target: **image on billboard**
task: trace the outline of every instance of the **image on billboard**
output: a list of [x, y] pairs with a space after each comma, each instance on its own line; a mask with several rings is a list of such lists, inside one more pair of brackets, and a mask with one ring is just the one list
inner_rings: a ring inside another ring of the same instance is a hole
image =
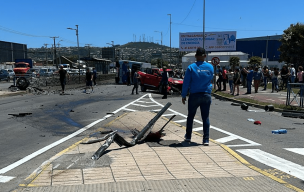
[[[226, 31], [222, 32], [205, 32], [205, 44], [204, 48], [208, 51], [210, 52], [215, 51], [235, 51], [236, 49], [236, 31]], [[199, 47], [203, 47], [203, 32], [189, 32], [187, 33], [180, 33], [179, 36], [179, 50], [182, 51], [195, 51]]]

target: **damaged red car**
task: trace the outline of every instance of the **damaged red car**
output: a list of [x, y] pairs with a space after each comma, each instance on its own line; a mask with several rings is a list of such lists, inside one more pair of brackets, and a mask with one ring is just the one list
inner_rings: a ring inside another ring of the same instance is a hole
[[[139, 71], [140, 79], [140, 81], [141, 91], [144, 92], [148, 89], [153, 90], [158, 90], [161, 94], [161, 87], [160, 83], [162, 78], [161, 75], [163, 72], [163, 70], [158, 68], [154, 68], [152, 69], [146, 70], [146, 72]], [[168, 74], [168, 83], [167, 92], [171, 94], [174, 92], [179, 92], [180, 94], [182, 90], [183, 80], [182, 78], [176, 78], [174, 77], [174, 73], [172, 69], [167, 69], [166, 71]]]

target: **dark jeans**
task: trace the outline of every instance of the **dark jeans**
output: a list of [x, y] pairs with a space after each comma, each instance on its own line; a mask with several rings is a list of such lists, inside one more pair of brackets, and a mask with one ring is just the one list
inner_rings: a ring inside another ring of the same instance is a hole
[[275, 90], [273, 89], [278, 90], [278, 79], [277, 78], [273, 78], [272, 81], [272, 91], [273, 91]]
[[61, 79], [60, 82], [61, 83], [62, 91], [66, 90], [65, 89], [66, 81], [66, 79]]
[[267, 89], [268, 77], [264, 77], [263, 81], [264, 79], [264, 89], [266, 90]]
[[229, 80], [230, 93], [234, 92], [233, 91], [233, 80]]
[[226, 87], [227, 79], [223, 79], [223, 90], [226, 91]]
[[186, 133], [185, 138], [187, 139], [191, 139], [193, 124], [194, 117], [196, 113], [198, 107], [200, 107], [202, 122], [203, 120], [203, 134], [204, 132], [203, 138], [204, 140], [209, 139], [209, 130], [210, 126], [209, 117], [209, 113], [211, 102], [211, 95], [206, 93], [190, 93], [190, 95], [188, 101], [188, 114], [186, 128]]
[[167, 84], [163, 84], [162, 87], [162, 93], [166, 99], [167, 95]]
[[248, 80], [247, 78], [247, 93], [250, 94], [251, 94], [251, 92], [252, 80]]
[[96, 77], [93, 77], [93, 80], [95, 86], [96, 84]]
[[132, 90], [132, 94], [134, 94], [134, 90], [136, 89], [136, 94], [138, 94], [138, 83], [134, 83], [134, 86]]
[[221, 84], [223, 80], [223, 79], [218, 78], [216, 83], [219, 91], [220, 89], [221, 91]]

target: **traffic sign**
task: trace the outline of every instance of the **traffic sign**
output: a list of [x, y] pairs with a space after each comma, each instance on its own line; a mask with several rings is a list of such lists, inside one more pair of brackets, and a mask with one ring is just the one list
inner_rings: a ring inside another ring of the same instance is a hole
[[220, 63], [220, 59], [218, 57], [214, 57], [211, 59], [211, 63], [214, 65], [218, 65]]

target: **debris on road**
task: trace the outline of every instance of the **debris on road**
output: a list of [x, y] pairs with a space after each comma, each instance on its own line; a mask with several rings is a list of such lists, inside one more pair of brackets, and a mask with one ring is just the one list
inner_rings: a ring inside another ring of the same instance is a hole
[[287, 132], [287, 130], [285, 129], [281, 129], [277, 130], [273, 130], [272, 133], [273, 134], [286, 134]]
[[21, 113], [17, 114], [7, 114], [10, 115], [17, 117], [23, 117], [27, 115], [32, 115], [32, 113]]
[[241, 106], [241, 104], [237, 103], [231, 103], [231, 105], [236, 106]]
[[265, 107], [265, 111], [274, 111], [274, 106], [272, 105], [266, 105]]
[[[98, 160], [103, 154], [106, 150], [113, 142], [117, 143], [120, 147], [122, 146], [131, 147], [135, 145], [144, 141], [151, 132], [152, 129], [154, 124], [164, 113], [172, 104], [169, 101], [148, 123], [143, 129], [136, 134], [131, 142], [126, 141], [123, 137], [118, 134], [116, 130], [106, 135], [105, 138], [107, 137], [107, 139], [105, 143], [96, 151], [92, 157], [93, 160]], [[159, 130], [159, 131], [152, 136], [150, 137], [158, 137], [159, 134], [161, 138], [161, 136], [164, 128], [166, 126], [168, 122]], [[169, 118], [173, 120], [174, 117]]]
[[261, 121], [254, 121], [254, 124], [257, 125], [261, 125]]
[[256, 121], [253, 119], [248, 119], [248, 121], [252, 122]]
[[246, 110], [249, 112], [265, 112], [265, 110], [261, 109], [257, 110]]
[[248, 108], [249, 106], [244, 103], [241, 104], [241, 109], [244, 110], [248, 110]]

